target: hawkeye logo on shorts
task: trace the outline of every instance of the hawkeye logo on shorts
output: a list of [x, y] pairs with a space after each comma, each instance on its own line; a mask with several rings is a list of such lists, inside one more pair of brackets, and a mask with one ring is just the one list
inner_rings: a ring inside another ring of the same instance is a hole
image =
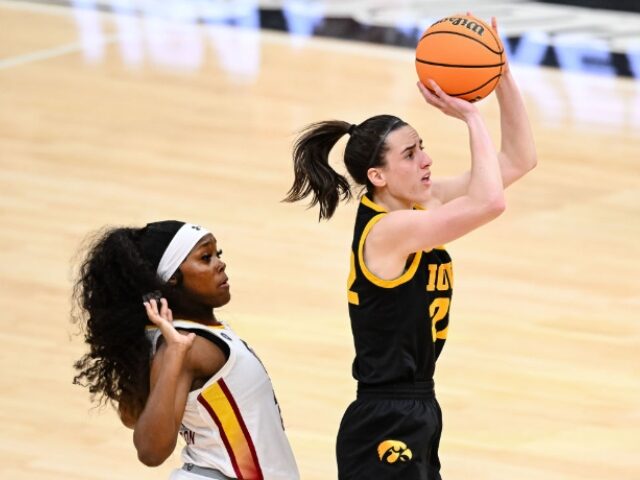
[[392, 464], [399, 462], [405, 462], [411, 460], [413, 454], [404, 442], [397, 440], [385, 440], [379, 444], [377, 450], [380, 461]]

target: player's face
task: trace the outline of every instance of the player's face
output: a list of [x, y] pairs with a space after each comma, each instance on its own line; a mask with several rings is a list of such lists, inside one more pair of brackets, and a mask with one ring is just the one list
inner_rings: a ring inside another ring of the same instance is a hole
[[213, 308], [222, 306], [230, 301], [230, 289], [227, 276], [225, 272], [226, 265], [220, 258], [222, 251], [218, 249], [217, 241], [212, 234], [206, 234], [196, 245], [189, 254], [180, 267], [183, 278], [182, 287], [196, 303]]
[[386, 164], [381, 169], [381, 175], [384, 179], [384, 185], [391, 195], [410, 207], [417, 203], [424, 203], [430, 198], [431, 184], [431, 170], [432, 160], [423, 149], [422, 141], [417, 132], [412, 127], [408, 125], [395, 130], [389, 134], [386, 141], [388, 149], [386, 156]]

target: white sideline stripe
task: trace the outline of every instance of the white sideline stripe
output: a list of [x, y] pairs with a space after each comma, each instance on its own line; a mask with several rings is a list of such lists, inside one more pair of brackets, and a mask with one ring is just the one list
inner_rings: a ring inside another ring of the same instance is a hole
[[43, 50], [4, 59], [0, 59], [0, 69], [6, 69], [53, 58], [76, 52], [81, 51], [82, 47], [80, 43], [75, 43]]
[[[0, 59], [0, 70], [7, 69], [54, 58], [82, 51], [83, 45], [77, 42], [15, 56]], [[5, 0], [0, 0], [0, 7], [10, 9], [42, 13], [69, 17], [73, 15], [73, 9], [67, 6], [43, 4]], [[104, 35], [104, 45], [112, 43], [117, 39], [117, 35]]]
[[[39, 61], [46, 60], [82, 51], [83, 47], [81, 43], [76, 42], [69, 44], [42, 50], [22, 55], [0, 59], [0, 70], [7, 69]], [[106, 45], [112, 43], [117, 39], [116, 35], [110, 36], [106, 35], [103, 42]]]

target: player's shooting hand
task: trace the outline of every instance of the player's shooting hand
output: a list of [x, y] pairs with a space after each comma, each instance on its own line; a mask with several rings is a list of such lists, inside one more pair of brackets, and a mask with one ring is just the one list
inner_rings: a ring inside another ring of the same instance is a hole
[[463, 99], [449, 96], [439, 87], [435, 81], [429, 80], [429, 88], [420, 82], [416, 83], [422, 95], [428, 103], [441, 111], [447, 115], [464, 121], [468, 116], [478, 113], [477, 108], [471, 103]]

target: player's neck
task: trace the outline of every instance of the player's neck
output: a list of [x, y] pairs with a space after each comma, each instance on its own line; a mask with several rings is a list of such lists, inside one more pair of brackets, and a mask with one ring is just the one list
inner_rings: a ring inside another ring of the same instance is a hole
[[220, 325], [220, 322], [215, 318], [214, 310], [209, 307], [204, 307], [202, 308], [192, 308], [183, 310], [178, 313], [174, 314], [174, 318], [177, 319], [185, 320], [203, 324], [206, 325]]
[[399, 210], [408, 209], [412, 209], [414, 205], [409, 201], [405, 199], [400, 199], [389, 194], [388, 191], [374, 193], [373, 198], [373, 202], [384, 209], [388, 212]]

